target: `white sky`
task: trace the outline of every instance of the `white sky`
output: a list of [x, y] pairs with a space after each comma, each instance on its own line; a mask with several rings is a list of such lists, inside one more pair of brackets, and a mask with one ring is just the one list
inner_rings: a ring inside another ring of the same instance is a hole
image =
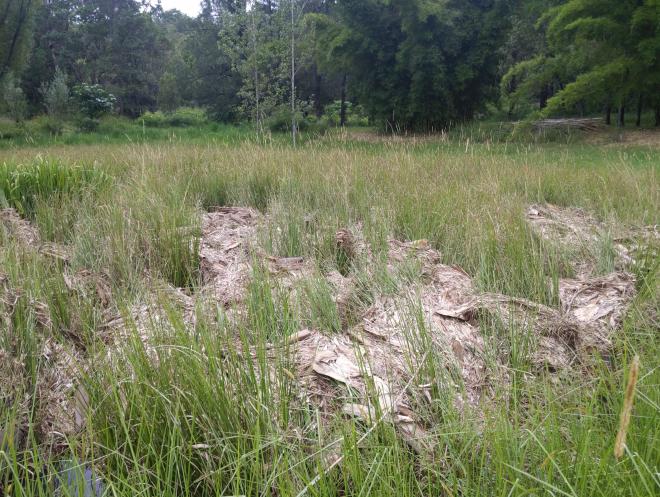
[[164, 10], [177, 9], [182, 12], [187, 14], [192, 17], [196, 17], [200, 11], [200, 0], [161, 0], [161, 3]]

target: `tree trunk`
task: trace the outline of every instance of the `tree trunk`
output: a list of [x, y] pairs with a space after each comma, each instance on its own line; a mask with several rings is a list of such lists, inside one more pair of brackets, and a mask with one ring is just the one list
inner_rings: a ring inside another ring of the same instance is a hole
[[341, 88], [341, 94], [340, 117], [340, 126], [343, 127], [346, 125], [346, 93], [347, 75], [345, 72], [342, 79]]
[[624, 127], [625, 125], [625, 107], [623, 103], [621, 103], [619, 107], [618, 113], [617, 124], [618, 127]]
[[11, 62], [15, 52], [19, 37], [26, 21], [27, 21], [28, 11], [27, 3], [21, 3], [16, 26], [11, 41], [5, 62], [0, 69], [0, 79], [8, 72], [8, 70], [11, 66]]
[[548, 90], [547, 85], [546, 86], [545, 84], [541, 90], [539, 97], [539, 107], [540, 109], [544, 109], [547, 105], [548, 94]]
[[655, 110], [655, 125], [656, 127], [660, 127], [660, 106], [657, 106]]
[[607, 125], [611, 125], [611, 113], [612, 109], [611, 104], [607, 104], [606, 108], [605, 109], [605, 124]]
[[643, 104], [643, 96], [641, 93], [639, 96], [637, 108], [636, 121], [636, 126], [639, 127], [641, 126], [641, 119]]
[[290, 8], [291, 18], [291, 121], [292, 141], [294, 148], [296, 145], [296, 140], [297, 126], [295, 114], [295, 33], [294, 29], [295, 25], [294, 22], [294, 5], [293, 0], [291, 0]]

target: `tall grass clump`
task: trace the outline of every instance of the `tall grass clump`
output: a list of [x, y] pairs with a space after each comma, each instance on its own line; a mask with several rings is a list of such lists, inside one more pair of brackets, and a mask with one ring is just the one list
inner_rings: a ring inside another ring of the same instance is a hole
[[95, 167], [82, 166], [67, 164], [61, 161], [39, 158], [26, 164], [11, 162], [3, 162], [0, 166], [0, 203], [7, 207], [12, 207], [25, 216], [34, 217], [36, 205], [39, 199], [49, 199], [57, 197], [80, 195], [87, 190], [97, 191], [108, 185], [110, 178], [106, 173]]

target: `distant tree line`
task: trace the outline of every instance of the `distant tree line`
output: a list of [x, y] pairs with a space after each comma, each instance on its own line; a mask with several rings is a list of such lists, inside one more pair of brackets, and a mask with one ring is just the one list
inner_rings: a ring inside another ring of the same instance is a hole
[[201, 14], [194, 19], [174, 10], [164, 11], [157, 0], [0, 0], [0, 77], [4, 90], [2, 106], [29, 114], [62, 112], [57, 103], [82, 85], [108, 93], [117, 112], [133, 118], [153, 110], [171, 111], [181, 106], [203, 106], [214, 119], [227, 122], [250, 121], [261, 127], [266, 121], [301, 126], [308, 120], [331, 114], [342, 125], [350, 113], [360, 109], [371, 123], [392, 130], [437, 130], [488, 112], [501, 112], [508, 117], [603, 114], [608, 121], [624, 126], [627, 114], [633, 113], [638, 125], [645, 109], [654, 112], [656, 125], [660, 125], [660, 0], [201, 0]]

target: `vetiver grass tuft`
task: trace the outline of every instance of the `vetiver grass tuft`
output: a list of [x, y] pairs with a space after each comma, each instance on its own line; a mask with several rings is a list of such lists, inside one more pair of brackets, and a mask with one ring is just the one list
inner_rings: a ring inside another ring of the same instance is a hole
[[[313, 272], [290, 298], [276, 287], [266, 269], [256, 264], [246, 299], [246, 313], [234, 322], [219, 308], [217, 320], [198, 319], [194, 330], [186, 330], [178, 308], [168, 309], [170, 323], [153, 323], [158, 361], [154, 361], [137, 335], [123, 344], [125, 352], [110, 366], [96, 359], [84, 375], [91, 408], [86, 428], [57, 453], [44, 452], [38, 405], [28, 405], [27, 414], [0, 398], [0, 421], [7, 434], [27, 427], [23, 443], [0, 446], [0, 485], [6, 495], [49, 495], [60, 460], [75, 460], [95, 468], [112, 495], [179, 496], [295, 496], [336, 457], [343, 462], [313, 485], [305, 495], [320, 497], [343, 495], [414, 496], [656, 496], [660, 462], [658, 338], [658, 250], [644, 248], [635, 267], [639, 291], [613, 344], [612, 354], [589, 370], [553, 375], [533, 370], [527, 354], [533, 344], [523, 330], [484, 320], [487, 361], [504, 363], [513, 386], [479, 410], [459, 412], [449, 397], [460, 376], [445, 368], [441, 357], [428, 353], [416, 381], [430, 384], [434, 401], [413, 406], [423, 420], [435, 452], [419, 456], [384, 422], [362, 439], [369, 428], [349, 417], [326, 420], [303, 398], [285, 353], [272, 359], [265, 347], [307, 326], [331, 333], [356, 323], [377, 294], [388, 294], [420, 276], [413, 264], [394, 275], [383, 264], [387, 238], [425, 239], [442, 253], [443, 263], [460, 265], [483, 291], [497, 291], [557, 306], [556, 280], [571, 275], [571, 254], [536, 237], [523, 221], [528, 204], [549, 202], [588, 209], [601, 219], [640, 227], [659, 222], [658, 151], [650, 148], [598, 147], [559, 141], [551, 144], [483, 139], [467, 129], [462, 134], [416, 141], [361, 141], [333, 136], [291, 148], [282, 141], [203, 140], [11, 149], [2, 153], [2, 182], [29, 171], [13, 203], [43, 230], [72, 248], [72, 267], [107, 273], [116, 307], [125, 311], [165, 281], [194, 293], [199, 284], [196, 240], [202, 212], [215, 205], [250, 205], [269, 215], [269, 223], [257, 237], [264, 251], [281, 256], [303, 256], [313, 263]], [[66, 291], [59, 264], [23, 250], [3, 232], [0, 265], [12, 287], [22, 287], [26, 296], [47, 303], [55, 326], [45, 334], [26, 299], [11, 314], [12, 327], [0, 330], [0, 350], [22, 364], [19, 392], [29, 395], [45, 369], [38, 345], [44, 336], [71, 345], [93, 358], [105, 357], [106, 347], [99, 332], [103, 311], [92, 297]], [[629, 364], [639, 354], [641, 369], [623, 458], [615, 459], [614, 448]], [[334, 243], [336, 229], [360, 224], [374, 252], [374, 267], [341, 257]], [[345, 316], [339, 316], [322, 275], [335, 269], [359, 281]], [[593, 249], [601, 273], [612, 269], [612, 238], [604, 237]], [[424, 326], [413, 298], [405, 312], [407, 326]], [[418, 349], [428, 350], [428, 337], [420, 327]], [[94, 164], [91, 174], [76, 164]], [[32, 163], [37, 152], [44, 162]]]

